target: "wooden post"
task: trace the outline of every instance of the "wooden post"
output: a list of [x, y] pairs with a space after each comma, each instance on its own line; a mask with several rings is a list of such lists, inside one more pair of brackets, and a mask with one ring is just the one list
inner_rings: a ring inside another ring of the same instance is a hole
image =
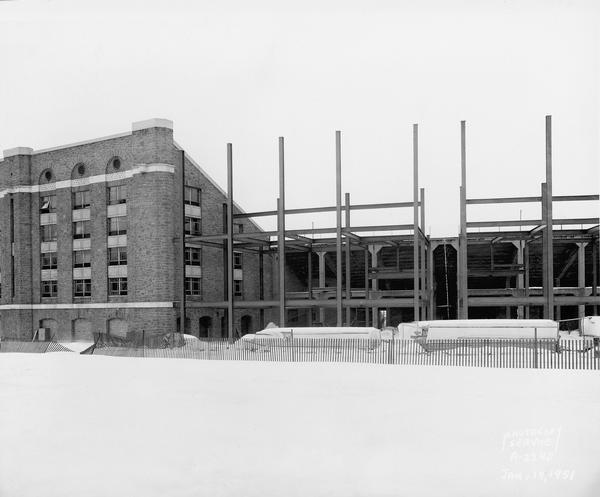
[[[345, 264], [346, 268], [345, 273], [345, 278], [346, 298], [349, 302], [351, 298], [351, 238], [346, 233], [345, 242]], [[350, 228], [350, 193], [345, 193], [345, 226], [348, 231]], [[345, 315], [346, 326], [351, 326], [351, 308], [347, 305]]]
[[278, 211], [278, 228], [279, 280], [279, 326], [284, 328], [286, 324], [285, 294], [286, 290], [285, 279], [285, 189], [284, 166], [284, 138], [280, 136], [278, 141], [279, 147], [279, 197], [277, 205]]
[[466, 122], [461, 120], [461, 176], [460, 199], [460, 231], [458, 261], [458, 288], [459, 292], [458, 301], [459, 306], [458, 311], [458, 315], [459, 319], [468, 319], [468, 273], [467, 218], [467, 206], [466, 202], [467, 194], [466, 165]]
[[336, 326], [342, 326], [342, 251], [341, 228], [341, 204], [342, 200], [341, 185], [341, 132], [337, 130], [335, 134], [336, 144], [336, 322]]
[[233, 176], [232, 153], [232, 144], [228, 142], [227, 147], [227, 278], [228, 282], [227, 289], [228, 294], [227, 299], [227, 319], [228, 337], [229, 341], [233, 341], [234, 317], [234, 301], [233, 256]]
[[420, 317], [419, 311], [420, 307], [420, 283], [419, 254], [419, 237], [418, 226], [419, 222], [418, 199], [419, 192], [418, 181], [418, 124], [413, 124], [413, 290], [413, 307], [414, 321], [418, 321]]

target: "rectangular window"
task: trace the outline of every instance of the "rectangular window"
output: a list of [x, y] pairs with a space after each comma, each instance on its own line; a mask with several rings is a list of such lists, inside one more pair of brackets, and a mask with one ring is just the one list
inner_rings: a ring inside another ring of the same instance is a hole
[[234, 296], [239, 297], [243, 296], [243, 282], [240, 280], [234, 280]]
[[73, 252], [73, 267], [77, 268], [86, 267], [91, 267], [91, 250], [78, 250]]
[[241, 252], [234, 252], [233, 255], [233, 261], [234, 269], [242, 269], [243, 255]]
[[201, 278], [191, 277], [185, 277], [185, 285], [186, 295], [190, 295], [199, 296], [201, 293]]
[[191, 205], [200, 206], [201, 198], [201, 190], [197, 188], [186, 186], [185, 189], [185, 193], [184, 200], [185, 204]]
[[44, 297], [56, 297], [57, 295], [57, 281], [55, 280], [49, 280], [47, 281], [42, 281], [41, 284], [41, 296]]
[[50, 225], [44, 225], [40, 226], [40, 237], [42, 242], [51, 242], [57, 240], [57, 227], [54, 223]]
[[90, 190], [82, 190], [78, 191], [72, 193], [72, 197], [73, 207], [74, 210], [79, 209], [90, 208]]
[[91, 279], [81, 279], [79, 280], [73, 280], [73, 297], [91, 297]]
[[47, 253], [41, 253], [41, 270], [53, 269], [57, 269], [57, 252], [49, 252]]
[[234, 223], [234, 232], [237, 231], [237, 233], [243, 233], [244, 231], [244, 225], [241, 223]]
[[185, 234], [198, 236], [201, 235], [201, 219], [192, 217], [185, 217]]
[[111, 186], [107, 188], [107, 201], [108, 205], [113, 205], [117, 204], [126, 203], [127, 193], [127, 185], [119, 185], [115, 186]]
[[127, 247], [116, 247], [114, 248], [109, 248], [108, 253], [108, 265], [127, 265]]
[[126, 296], [128, 292], [127, 283], [127, 278], [109, 278], [109, 285], [108, 283], [109, 291], [109, 295], [114, 296]]
[[44, 195], [40, 196], [40, 213], [52, 213], [56, 211], [56, 194], [50, 195]]
[[86, 220], [87, 221], [79, 221], [73, 222], [73, 239], [81, 239], [90, 238], [91, 234], [90, 227], [90, 221]]
[[200, 266], [201, 264], [201, 248], [193, 247], [186, 247], [185, 252], [185, 265]]
[[127, 234], [128, 224], [128, 220], [127, 216], [122, 216], [118, 217], [108, 218], [108, 235], [110, 236]]

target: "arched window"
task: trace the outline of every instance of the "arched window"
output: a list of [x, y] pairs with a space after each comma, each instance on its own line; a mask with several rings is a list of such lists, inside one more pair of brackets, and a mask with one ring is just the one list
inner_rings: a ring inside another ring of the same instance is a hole
[[89, 341], [93, 340], [92, 330], [90, 320], [78, 318], [72, 322], [72, 341]]
[[49, 168], [42, 171], [39, 178], [39, 184], [46, 184], [55, 182], [54, 172]]
[[106, 174], [109, 174], [118, 173], [124, 170], [125, 169], [124, 164], [122, 160], [119, 156], [114, 156], [108, 161], [106, 169]]
[[42, 340], [42, 339], [47, 341], [58, 338], [58, 324], [56, 320], [50, 318], [46, 318], [39, 321], [39, 328], [44, 329], [43, 332], [38, 331], [38, 339]]
[[204, 316], [199, 319], [199, 338], [206, 338], [212, 336], [212, 318], [209, 316]]
[[128, 322], [122, 319], [115, 318], [108, 321], [108, 335], [124, 338], [127, 336], [128, 330]]
[[241, 334], [244, 335], [252, 332], [252, 317], [249, 315], [245, 315], [241, 317]]

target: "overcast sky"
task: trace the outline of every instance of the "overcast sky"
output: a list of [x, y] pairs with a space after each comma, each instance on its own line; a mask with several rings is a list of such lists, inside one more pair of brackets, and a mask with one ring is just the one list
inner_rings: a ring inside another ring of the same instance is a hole
[[[538, 195], [544, 176], [544, 115], [554, 115], [554, 194], [599, 193], [599, 3], [594, 1], [462, 1], [280, 2], [131, 1], [18, 0], [0, 2], [0, 104], [0, 150], [20, 146], [45, 148], [130, 130], [131, 122], [158, 116], [174, 120], [175, 139], [224, 187], [227, 141], [234, 144], [235, 198], [247, 211], [273, 209], [277, 195], [277, 136], [286, 137], [287, 208], [335, 203], [335, 129], [342, 130], [343, 190], [359, 203], [412, 200], [412, 123], [420, 125], [420, 185], [427, 190], [426, 230], [434, 236], [454, 236], [458, 230], [458, 190], [460, 179], [460, 120], [467, 120], [468, 196]], [[356, 224], [411, 222], [410, 210], [354, 217]], [[334, 217], [312, 217], [288, 221], [289, 226], [334, 226]], [[504, 218], [534, 217], [538, 212], [517, 204], [503, 207]], [[565, 214], [597, 215], [597, 202]], [[486, 218], [488, 211], [469, 209], [470, 219]], [[564, 214], [563, 205], [556, 207], [556, 216]]]

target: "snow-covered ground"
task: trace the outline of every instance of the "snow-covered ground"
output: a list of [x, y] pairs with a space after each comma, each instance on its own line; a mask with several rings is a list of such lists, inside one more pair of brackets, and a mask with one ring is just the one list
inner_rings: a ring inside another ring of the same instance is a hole
[[596, 371], [521, 370], [352, 364], [268, 363], [82, 356], [73, 353], [3, 354], [0, 358], [0, 497], [76, 496], [370, 496], [600, 496], [600, 374]]

